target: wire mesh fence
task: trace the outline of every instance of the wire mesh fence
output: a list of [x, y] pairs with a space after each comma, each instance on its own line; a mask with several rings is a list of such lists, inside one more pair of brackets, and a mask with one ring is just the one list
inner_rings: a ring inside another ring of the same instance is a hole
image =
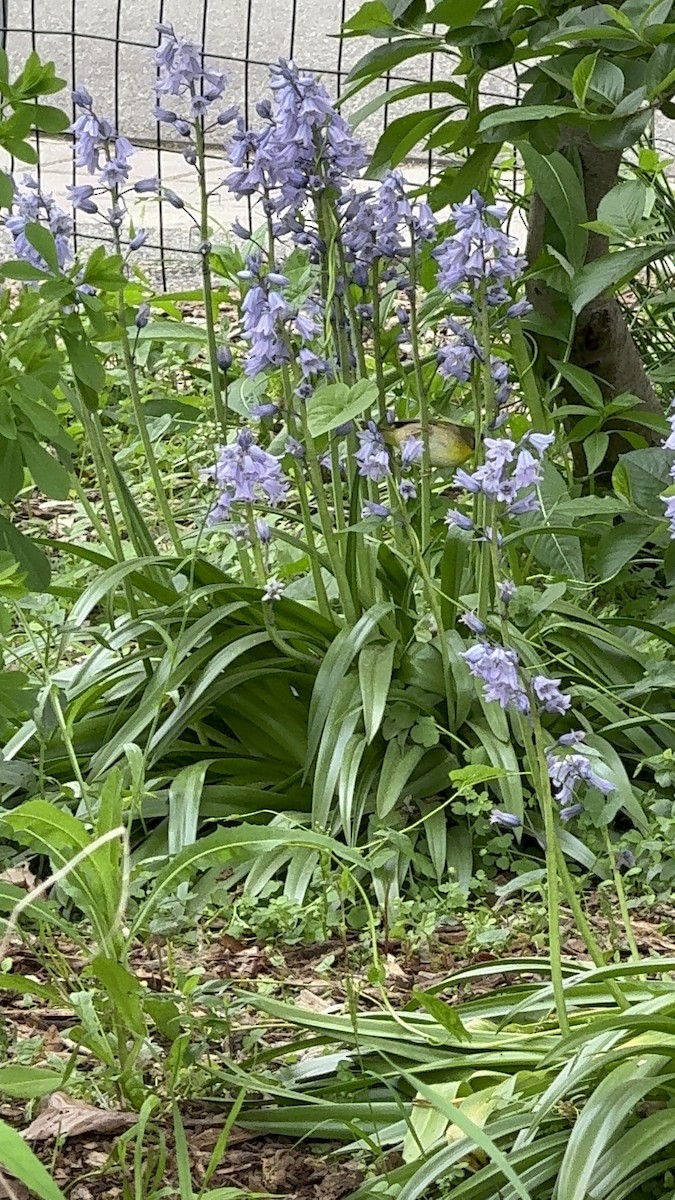
[[[362, 39], [342, 39], [338, 33], [344, 21], [358, 9], [361, 0], [195, 0], [189, 7], [179, 0], [35, 0], [0, 0], [0, 36], [12, 63], [18, 67], [30, 49], [55, 62], [57, 71], [71, 86], [84, 82], [95, 96], [97, 111], [112, 115], [119, 131], [136, 143], [138, 168], [145, 175], [158, 174], [164, 183], [188, 199], [195, 175], [182, 156], [182, 147], [169, 126], [158, 126], [153, 115], [155, 73], [154, 54], [158, 44], [157, 22], [173, 22], [178, 33], [203, 44], [207, 60], [229, 77], [228, 104], [238, 104], [246, 122], [255, 118], [255, 99], [267, 93], [268, 65], [280, 57], [292, 57], [301, 67], [317, 72], [333, 96], [341, 95], [348, 72], [365, 48]], [[191, 254], [196, 256], [198, 240], [185, 220], [165, 203], [147, 203], [141, 219], [152, 234], [145, 250], [154, 251], [165, 289], [171, 276], [184, 277]], [[39, 145], [41, 182], [59, 198], [65, 198], [66, 184], [79, 182], [67, 135]], [[403, 81], [432, 80], [453, 69], [446, 58], [421, 57], [359, 94], [358, 105]], [[387, 105], [359, 128], [368, 144], [374, 146], [391, 113]], [[224, 228], [241, 214], [232, 200], [220, 192], [214, 204], [214, 219]], [[487, 89], [502, 98], [514, 96], [514, 80], [502, 72]], [[223, 142], [212, 138], [209, 148], [215, 181], [222, 172]], [[78, 237], [101, 237], [78, 213]], [[396, 104], [395, 116], [406, 112], [405, 104]], [[420, 107], [420, 97], [411, 106]]]

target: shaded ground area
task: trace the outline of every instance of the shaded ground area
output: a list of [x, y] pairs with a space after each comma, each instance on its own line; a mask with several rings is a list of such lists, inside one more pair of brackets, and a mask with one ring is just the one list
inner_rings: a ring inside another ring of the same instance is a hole
[[[130, 964], [137, 978], [155, 993], [170, 991], [176, 975], [199, 964], [202, 981], [221, 981], [221, 995], [234, 1002], [237, 1011], [227, 1035], [205, 1052], [210, 1063], [245, 1060], [247, 1040], [261, 1025], [261, 1016], [242, 1002], [242, 992], [258, 989], [294, 1002], [298, 1008], [330, 1014], [346, 1011], [347, 975], [363, 1012], [382, 1008], [382, 989], [369, 981], [365, 946], [355, 938], [283, 949], [233, 938], [224, 929], [212, 931], [208, 944], [197, 946], [168, 945], [162, 938], [136, 950]], [[86, 1100], [69, 1098], [67, 1081], [62, 1092], [32, 1104], [8, 1100], [0, 1106], [0, 1117], [29, 1135], [33, 1148], [71, 1200], [115, 1199], [134, 1187], [134, 1142], [128, 1132], [137, 1115], [115, 1109], [113, 1098], [100, 1094], [102, 1074], [88, 1076], [86, 1054], [80, 1054], [79, 1089], [86, 1090], [89, 1077], [93, 1087]], [[356, 1189], [366, 1176], [385, 1175], [400, 1163], [398, 1154], [358, 1156], [333, 1143], [294, 1143], [291, 1139], [253, 1134], [234, 1124], [221, 1160], [215, 1165], [204, 1189], [237, 1188], [248, 1194], [286, 1195], [293, 1200], [339, 1200]], [[458, 969], [501, 959], [488, 951], [469, 952], [466, 930], [458, 920], [455, 927], [440, 931], [429, 945], [412, 953], [400, 941], [379, 947], [388, 1001], [395, 1010], [404, 1007], [415, 989], [436, 986]], [[3, 1007], [5, 1061], [54, 1066], [69, 1061], [75, 1046], [69, 1035], [74, 1022], [72, 1011], [5, 993]], [[229, 1104], [202, 1096], [181, 1099], [181, 1116], [185, 1129], [195, 1191], [201, 1187], [228, 1113]], [[142, 1165], [144, 1196], [180, 1184], [169, 1104], [162, 1100], [143, 1139]], [[675, 908], [666, 906], [636, 916], [634, 926], [640, 952], [647, 956], [672, 952], [675, 942]], [[593, 901], [587, 906], [601, 943], [615, 947], [609, 957], [626, 957], [621, 927]], [[49, 979], [39, 951], [16, 945], [11, 970], [44, 983]], [[518, 935], [505, 953], [511, 959], [543, 952], [539, 937]], [[265, 1029], [266, 1047], [284, 1049], [293, 1031], [276, 1026]], [[563, 952], [571, 959], [585, 957], [570, 918]], [[75, 975], [87, 964], [63, 942], [54, 948]], [[75, 1135], [58, 1140], [59, 1104], [66, 1125], [75, 1112]], [[499, 972], [482, 981], [480, 991], [503, 985], [514, 977]], [[25, 1200], [25, 1194], [9, 1181], [10, 1191], [0, 1189], [0, 1199]], [[450, 1001], [460, 994], [452, 982], [441, 994]]]

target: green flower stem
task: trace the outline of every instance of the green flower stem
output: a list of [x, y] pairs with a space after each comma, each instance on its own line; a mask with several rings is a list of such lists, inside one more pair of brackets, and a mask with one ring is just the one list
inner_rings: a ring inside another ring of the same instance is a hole
[[[485, 297], [486, 285], [482, 282], [478, 298], [480, 343], [483, 357], [480, 372], [481, 391], [478, 387], [478, 380], [475, 381], [474, 396], [475, 444], [477, 448], [476, 464], [483, 461], [484, 438], [497, 414], [495, 400], [494, 384], [490, 363], [491, 342], [489, 309]], [[498, 576], [491, 569], [491, 546], [484, 542], [478, 546], [478, 614], [483, 621], [488, 614]], [[495, 502], [478, 493], [475, 508], [475, 522], [478, 527], [495, 526]]]
[[83, 402], [78, 405], [77, 414], [81, 422], [89, 444], [94, 462], [101, 498], [108, 522], [110, 539], [114, 549], [114, 554], [118, 562], [124, 562], [125, 557], [117, 521], [113, 506], [109, 485], [109, 477], [104, 449], [102, 443], [105, 440], [100, 437], [100, 427]]
[[[154, 486], [156, 497], [176, 555], [184, 555], [184, 550], [181, 538], [168, 501], [146, 422], [139, 390], [134, 359], [127, 328], [124, 293], [120, 291], [118, 295], [118, 306], [117, 313], [121, 348], [135, 419]], [[119, 225], [113, 224], [113, 238], [116, 251], [119, 256], [123, 256]], [[115, 186], [110, 192], [113, 208], [117, 207], [119, 199], [119, 189]], [[109, 158], [109, 148], [106, 152]]]
[[326, 501], [322, 476], [315, 445], [310, 430], [305, 406], [301, 405], [300, 416], [307, 457], [307, 461], [326, 547], [337, 584], [345, 617], [350, 624], [358, 618], [356, 604], [351, 592], [341, 551], [333, 530], [331, 518]]
[[527, 406], [534, 431], [546, 433], [550, 432], [553, 426], [550, 415], [544, 407], [534, 375], [533, 368], [521, 322], [515, 319], [509, 322], [510, 344], [514, 363], [524, 398]]
[[420, 417], [420, 421], [423, 449], [420, 476], [420, 493], [421, 539], [423, 553], [427, 552], [431, 542], [431, 469], [429, 431], [429, 409], [419, 349], [419, 328], [416, 291], [418, 282], [416, 241], [414, 231], [410, 228], [411, 244], [409, 263], [410, 281], [410, 322], [412, 353]]
[[201, 120], [194, 123], [200, 200], [201, 268], [210, 373], [216, 424], [226, 443], [228, 422], [227, 399], [227, 390], [223, 391], [221, 385], [220, 370], [217, 359], [217, 344], [210, 260], [209, 226], [209, 197], [206, 174], [206, 157], [203, 124]]
[[242, 574], [243, 581], [246, 586], [255, 587], [256, 583], [250, 561], [250, 557], [246, 548], [240, 544], [237, 544], [237, 552]]
[[611, 868], [621, 915], [624, 924], [626, 936], [633, 961], [640, 961], [640, 955], [633, 929], [622, 879], [617, 863], [613, 845], [610, 838], [608, 826], [604, 824], [603, 831], [605, 844]]
[[359, 320], [356, 311], [354, 299], [351, 291], [343, 243], [339, 231], [336, 238], [336, 244], [338, 253], [340, 272], [345, 284], [345, 300], [350, 322], [352, 341], [357, 362], [359, 378], [364, 379], [368, 377], [368, 371]]
[[247, 525], [249, 532], [254, 562], [256, 570], [257, 580], [260, 587], [264, 587], [266, 580], [266, 573], [261, 549], [255, 523], [255, 519], [252, 505], [247, 503], [246, 508]]
[[181, 556], [185, 553], [180, 534], [172, 513], [166, 493], [145, 418], [136, 375], [126, 324], [125, 305], [121, 293], [118, 312], [121, 346], [134, 414], [159, 506], [175, 553]]
[[535, 705], [532, 707], [536, 770], [537, 794], [544, 822], [547, 887], [549, 944], [551, 960], [551, 977], [557, 1015], [563, 1037], [571, 1031], [566, 1007], [562, 969], [560, 918], [560, 881], [558, 871], [557, 850], [558, 842], [554, 808], [546, 759], [546, 752], [540, 718]]
[[[292, 468], [300, 507], [312, 574], [319, 610], [327, 619], [332, 620], [332, 611], [321, 573], [321, 566], [310, 509], [307, 497], [305, 479], [299, 463], [294, 458]], [[289, 433], [294, 436], [296, 431], [293, 407], [293, 389], [288, 366], [282, 366], [282, 376]]]
[[375, 370], [379, 402], [379, 418], [381, 423], [386, 422], [386, 411], [387, 407], [382, 342], [382, 332], [380, 318], [380, 289], [379, 260], [376, 258], [373, 264], [372, 272], [373, 282], [372, 290], [373, 296], [373, 350]]
[[[556, 849], [559, 873], [563, 887], [575, 921], [591, 958], [596, 967], [602, 967], [606, 965], [605, 959], [584, 912], [561, 847], [558, 844]], [[607, 988], [615, 1000], [618, 1007], [624, 1010], [630, 1007], [629, 1003], [617, 983], [613, 980], [607, 980]]]
[[429, 608], [436, 624], [446, 692], [446, 705], [449, 729], [453, 729], [455, 722], [455, 706], [450, 684], [452, 678], [450, 661], [441, 605], [438, 599], [436, 587], [427, 567], [421, 545], [413, 527], [404, 502], [397, 489], [394, 489], [398, 507], [424, 590]]

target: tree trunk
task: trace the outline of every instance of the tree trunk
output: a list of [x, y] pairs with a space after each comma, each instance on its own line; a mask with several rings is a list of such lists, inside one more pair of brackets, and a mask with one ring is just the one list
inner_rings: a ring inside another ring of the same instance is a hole
[[[662, 406], [650, 382], [618, 301], [612, 297], [600, 296], [582, 310], [577, 319], [569, 361], [595, 374], [605, 400], [609, 402], [622, 392], [630, 392], [639, 398], [641, 411], [662, 414]], [[623, 151], [602, 149], [593, 144], [585, 131], [565, 126], [559, 148], [561, 152], [574, 146], [580, 160], [589, 221], [596, 219], [598, 204], [617, 182]], [[526, 254], [529, 262], [534, 263], [546, 244], [545, 222], [552, 220], [540, 198], [533, 193], [530, 209]], [[552, 320], [556, 319], [555, 296], [542, 280], [533, 280], [528, 290], [530, 300], [536, 311]], [[618, 434], [611, 439], [602, 473], [610, 471], [621, 453], [632, 447]], [[589, 235], [586, 263], [608, 253], [608, 240], [592, 231]], [[633, 427], [649, 442], [658, 443], [662, 435], [643, 427]], [[565, 384], [563, 390], [565, 403], [578, 403], [578, 396], [570, 386]], [[630, 423], [619, 419], [616, 423], [630, 429]], [[581, 462], [575, 465], [585, 474], [585, 465]]]

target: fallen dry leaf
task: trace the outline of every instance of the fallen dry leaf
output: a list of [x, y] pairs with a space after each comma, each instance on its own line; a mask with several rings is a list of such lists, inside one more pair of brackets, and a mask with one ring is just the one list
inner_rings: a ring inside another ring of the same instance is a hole
[[0, 873], [0, 882], [8, 883], [14, 886], [24, 887], [29, 892], [34, 889], [36, 882], [36, 877], [26, 863], [10, 867]]
[[28, 1200], [29, 1196], [29, 1192], [27, 1188], [23, 1183], [0, 1171], [0, 1200]]
[[326, 1013], [337, 1010], [339, 1006], [332, 1002], [331, 999], [320, 995], [306, 988], [300, 990], [297, 996], [296, 1004], [298, 1008], [318, 1013]]
[[392, 954], [387, 954], [385, 962], [385, 974], [388, 982], [403, 981], [407, 981], [407, 973], [396, 960]]
[[40, 1141], [51, 1140], [64, 1136], [77, 1136], [91, 1132], [116, 1133], [133, 1125], [137, 1119], [137, 1114], [119, 1110], [104, 1110], [72, 1098], [61, 1092], [54, 1092], [46, 1099], [37, 1117], [23, 1133], [24, 1139], [28, 1141]]

